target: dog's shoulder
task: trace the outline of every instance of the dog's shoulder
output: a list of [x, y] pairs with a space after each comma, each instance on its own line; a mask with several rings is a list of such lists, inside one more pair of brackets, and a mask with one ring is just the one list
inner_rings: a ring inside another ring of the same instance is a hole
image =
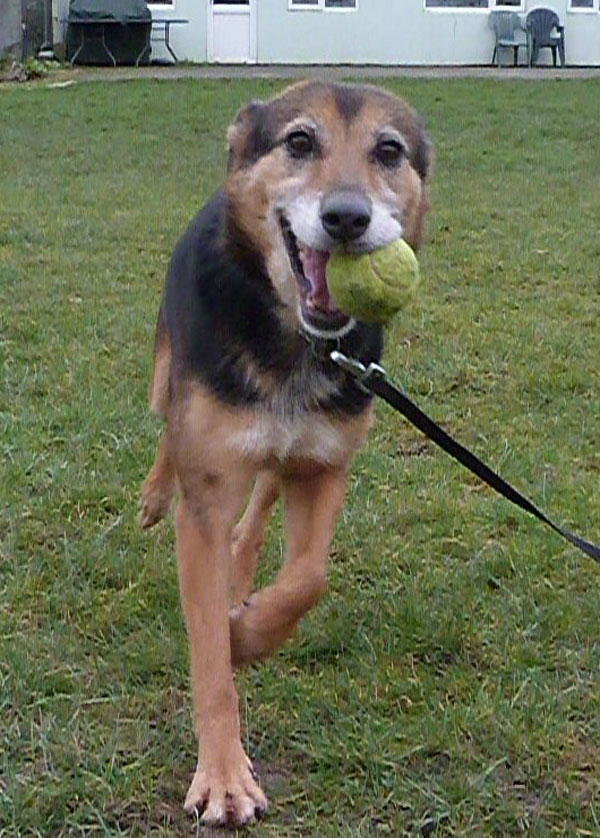
[[227, 229], [227, 197], [220, 190], [193, 219], [175, 247], [168, 271], [164, 303], [166, 319], [175, 364], [184, 374], [198, 377], [218, 396], [228, 401], [253, 402], [256, 397], [255, 387], [237, 361], [242, 347], [249, 344], [261, 362], [266, 364], [277, 351], [280, 328], [275, 311], [275, 303], [260, 260], [253, 254], [240, 254]]

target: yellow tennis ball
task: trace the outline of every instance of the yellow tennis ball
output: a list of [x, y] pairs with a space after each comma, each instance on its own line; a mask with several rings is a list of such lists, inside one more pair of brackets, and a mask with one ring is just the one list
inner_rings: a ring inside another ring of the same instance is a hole
[[332, 255], [327, 266], [327, 283], [330, 293], [338, 307], [346, 314], [367, 323], [384, 323], [400, 310], [408, 305], [414, 295], [419, 279], [419, 267], [417, 259], [411, 247], [403, 239], [398, 239], [386, 247], [361, 255]]

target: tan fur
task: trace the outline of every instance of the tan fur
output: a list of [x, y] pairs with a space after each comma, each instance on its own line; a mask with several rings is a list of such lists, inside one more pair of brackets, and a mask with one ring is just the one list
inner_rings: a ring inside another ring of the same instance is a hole
[[167, 434], [163, 433], [160, 440], [158, 452], [154, 463], [142, 487], [138, 520], [141, 527], [148, 528], [154, 525], [168, 513], [175, 491], [175, 473], [169, 453], [169, 448]]
[[149, 397], [150, 407], [153, 413], [162, 418], [166, 418], [169, 399], [169, 381], [171, 361], [171, 350], [162, 307], [159, 313], [155, 338], [153, 371]]
[[231, 594], [230, 599], [233, 606], [241, 606], [251, 593], [257, 565], [264, 538], [264, 532], [272, 507], [279, 497], [280, 487], [278, 476], [276, 472], [265, 470], [258, 472], [251, 496], [243, 516], [234, 529], [232, 539], [232, 570], [230, 582]]
[[[180, 378], [173, 364], [162, 308], [157, 328], [150, 400], [152, 410], [167, 421], [156, 460], [141, 490], [140, 523], [149, 528], [167, 512], [177, 485], [180, 493], [175, 519], [180, 589], [189, 640], [195, 722], [199, 745], [197, 769], [186, 798], [186, 807], [202, 809], [204, 823], [246, 823], [267, 803], [240, 743], [240, 721], [232, 667], [261, 658], [278, 648], [293, 632], [304, 614], [325, 592], [328, 550], [344, 497], [351, 459], [366, 437], [372, 418], [371, 407], [354, 417], [318, 414], [287, 409], [294, 393], [301, 389], [305, 372], [300, 368], [288, 390], [272, 376], [248, 365], [248, 374], [266, 397], [262, 408], [234, 408], [218, 400], [197, 381]], [[396, 171], [384, 177], [369, 160], [374, 131], [386, 122], [385, 103], [379, 96], [368, 97], [358, 120], [347, 122], [341, 119], [330, 91], [299, 84], [274, 101], [285, 113], [283, 132], [293, 123], [316, 120], [323, 126], [325, 154], [298, 171], [281, 145], [248, 166], [242, 158], [252, 122], [252, 106], [241, 112], [228, 134], [231, 162], [225, 187], [237, 225], [263, 257], [282, 306], [282, 316], [296, 329], [297, 288], [281, 241], [276, 208], [340, 187], [360, 185], [374, 201], [393, 206], [402, 217], [403, 237], [417, 249], [423, 236], [423, 220], [428, 207], [426, 186], [407, 160]], [[269, 512], [280, 494], [284, 500], [287, 543], [286, 560], [273, 583], [258, 592], [250, 593]], [[331, 382], [312, 380], [313, 387], [326, 393]], [[407, 108], [407, 131], [413, 131], [414, 113]], [[245, 513], [238, 518], [253, 485]]]

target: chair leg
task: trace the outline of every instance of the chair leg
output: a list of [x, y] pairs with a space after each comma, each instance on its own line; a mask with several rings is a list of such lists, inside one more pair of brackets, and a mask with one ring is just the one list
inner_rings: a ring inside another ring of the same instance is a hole
[[539, 55], [539, 46], [534, 43], [532, 49], [530, 59], [530, 67], [536, 66]]
[[564, 68], [566, 66], [565, 45], [564, 38], [561, 38], [561, 39], [558, 46], [561, 62], [561, 66]]
[[515, 68], [518, 64], [518, 46], [514, 46], [516, 47], [513, 47], [514, 57], [514, 63], [513, 61]]
[[557, 66], [557, 50], [555, 45], [551, 46], [553, 64], [553, 68]]
[[495, 46], [494, 49], [492, 57], [491, 63], [492, 67], [496, 62], [496, 58], [498, 50], [497, 46]]

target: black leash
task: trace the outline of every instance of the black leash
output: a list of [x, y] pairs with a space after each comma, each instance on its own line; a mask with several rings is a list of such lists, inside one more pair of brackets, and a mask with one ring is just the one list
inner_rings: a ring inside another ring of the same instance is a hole
[[471, 471], [487, 484], [510, 501], [537, 518], [595, 561], [600, 562], [600, 548], [553, 522], [530, 501], [499, 476], [471, 452], [454, 439], [424, 413], [404, 394], [388, 380], [385, 370], [377, 364], [372, 363], [367, 367], [359, 361], [349, 358], [339, 351], [334, 351], [329, 354], [332, 361], [354, 377], [358, 386], [367, 392], [378, 396], [399, 412], [425, 435], [451, 456]]

